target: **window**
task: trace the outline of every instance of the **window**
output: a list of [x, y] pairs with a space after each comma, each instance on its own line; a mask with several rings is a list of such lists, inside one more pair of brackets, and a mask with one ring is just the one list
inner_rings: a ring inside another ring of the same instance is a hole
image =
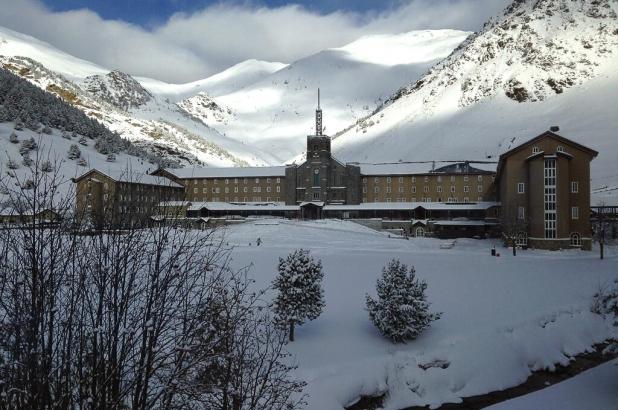
[[413, 183], [417, 182], [416, 181], [416, 177], [412, 176], [414, 177], [411, 178]]
[[424, 179], [425, 182], [429, 182], [429, 177], [427, 176], [425, 176]]
[[437, 182], [442, 182], [442, 177], [441, 176], [437, 176]]
[[477, 199], [478, 202], [482, 202], [483, 201], [483, 197], [479, 196]]
[[366, 184], [367, 183], [367, 179], [368, 178], [364, 177], [362, 179], [363, 184]]
[[572, 181], [571, 184], [571, 193], [578, 193], [579, 188], [578, 183], [578, 181]]
[[194, 188], [194, 192], [192, 193], [197, 194], [198, 192], [198, 188]]
[[464, 203], [469, 203], [469, 198], [468, 197], [464, 197], [464, 200], [463, 198]]
[[564, 152], [564, 147], [560, 145], [560, 146], [557, 147], [557, 152]]
[[248, 183], [248, 179], [246, 178], [244, 178], [243, 181], [244, 184], [247, 184]]
[[279, 184], [281, 180], [281, 178], [279, 177], [277, 177], [276, 182], [277, 183]]
[[478, 185], [477, 188], [477, 192], [483, 192], [483, 187], [482, 185]]
[[401, 177], [398, 177], [398, 181], [400, 184], [403, 183], [403, 177], [399, 176]]
[[550, 239], [555, 239], [557, 236], [557, 225], [556, 202], [556, 163], [554, 158], [546, 158], [544, 162], [544, 218], [545, 238]]
[[363, 186], [362, 191], [363, 193], [367, 193], [367, 187], [365, 186]]
[[202, 182], [203, 185], [206, 185], [207, 183], [207, 179], [203, 179]]
[[429, 187], [427, 186], [424, 187], [424, 192], [427, 193], [429, 192]]
[[521, 206], [519, 206], [518, 209], [518, 214], [517, 219], [520, 220], [524, 220], [525, 218], [525, 207]]
[[386, 202], [391, 202], [391, 198], [389, 197], [387, 197], [386, 200]]
[[391, 186], [387, 186], [386, 188], [386, 192], [389, 193], [393, 192], [392, 191], [392, 190]]
[[313, 192], [313, 199], [315, 200], [319, 200], [320, 198], [320, 192]]
[[386, 180], [387, 184], [390, 184], [391, 182], [391, 177], [387, 177]]
[[215, 187], [212, 187], [212, 193], [215, 193], [216, 191]]
[[313, 186], [320, 186], [320, 180], [319, 169], [315, 168], [317, 169], [314, 169], [313, 178]]
[[266, 189], [266, 192], [271, 192], [271, 188], [269, 185]]
[[270, 184], [271, 182], [271, 178], [267, 178], [267, 181], [266, 182]]
[[425, 200], [425, 202], [431, 202], [431, 197], [426, 197]]
[[523, 194], [525, 191], [525, 184], [520, 182], [520, 183], [517, 184], [517, 193], [519, 194]]
[[379, 183], [379, 177], [375, 177], [374, 179], [374, 183]]
[[477, 182], [482, 182], [483, 178], [483, 177], [482, 175], [478, 175], [477, 180], [479, 181]]
[[469, 178], [468, 175], [465, 175], [463, 178], [463, 180], [467, 182]]
[[[463, 189], [463, 191], [467, 193], [468, 192], [470, 191], [469, 186], [464, 186]], [[454, 192], [453, 190], [452, 192]]]
[[248, 192], [248, 187], [243, 187], [243, 192], [246, 193]]
[[413, 193], [416, 193], [416, 188], [414, 185], [411, 189], [412, 194]]
[[276, 186], [276, 192], [280, 192], [280, 186]]
[[203, 188], [202, 191], [203, 194], [207, 194], [207, 188]]
[[455, 182], [455, 176], [453, 175], [454, 176], [450, 176], [450, 182]]
[[579, 233], [572, 233], [570, 236], [570, 242], [571, 246], [581, 246], [581, 237]]
[[229, 184], [229, 178], [228, 180], [226, 177], [225, 182], [226, 185]]
[[527, 246], [528, 244], [528, 237], [526, 232], [519, 232], [516, 237], [516, 245], [519, 246]]
[[234, 178], [234, 184], [238, 184], [238, 178]]
[[218, 180], [216, 179], [214, 179], [213, 183], [216, 184], [218, 184]]
[[436, 188], [436, 192], [440, 193], [442, 192], [442, 188], [441, 186], [437, 186]]
[[255, 182], [257, 185], [260, 181], [259, 178], [255, 178]]
[[225, 187], [225, 193], [229, 193], [229, 187]]
[[374, 193], [378, 193], [379, 191], [379, 187], [377, 186], [375, 187], [374, 188]]
[[399, 186], [398, 188], [398, 192], [401, 193], [405, 192], [404, 191], [404, 187], [403, 186]]
[[456, 187], [455, 186], [451, 186], [450, 188], [450, 192], [453, 193], [456, 191]]
[[238, 193], [238, 188], [236, 185], [234, 188], [234, 193]]
[[540, 151], [540, 149], [536, 146], [535, 145], [532, 149], [532, 153], [534, 154], [538, 154]]
[[571, 207], [571, 219], [579, 219], [579, 207], [575, 206], [573, 207]]

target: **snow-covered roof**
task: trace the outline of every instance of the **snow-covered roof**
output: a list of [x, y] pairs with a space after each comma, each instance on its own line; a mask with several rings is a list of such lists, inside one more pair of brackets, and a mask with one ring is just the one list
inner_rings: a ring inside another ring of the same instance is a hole
[[359, 164], [362, 175], [396, 175], [419, 174], [439, 174], [442, 172], [436, 171], [432, 171], [445, 167], [468, 163], [471, 167], [482, 171], [491, 172], [495, 172], [497, 167], [497, 163], [489, 162], [459, 161], [419, 161], [417, 162], [385, 163], [369, 164], [363, 163]]
[[196, 211], [202, 209], [207, 209], [211, 211], [297, 211], [301, 208], [297, 205], [287, 205], [283, 202], [257, 202], [239, 203], [217, 202], [193, 202], [187, 210]]
[[129, 182], [139, 184], [176, 187], [184, 188], [183, 186], [167, 178], [152, 175], [145, 173], [123, 170], [109, 169], [104, 171], [94, 168], [74, 179], [76, 182], [93, 172], [97, 172], [106, 176], [117, 182]]
[[489, 222], [481, 220], [441, 220], [433, 222], [434, 225], [445, 226], [485, 226], [498, 225], [494, 222]]
[[501, 204], [498, 202], [486, 202], [464, 203], [452, 203], [430, 202], [369, 202], [356, 205], [328, 205], [324, 206], [323, 210], [340, 211], [382, 210], [412, 210], [420, 207], [429, 210], [455, 210], [459, 211], [466, 210], [486, 210]]
[[259, 177], [284, 177], [286, 166], [273, 166], [271, 167], [191, 167], [172, 169], [165, 169], [165, 171], [180, 178], [226, 178]]

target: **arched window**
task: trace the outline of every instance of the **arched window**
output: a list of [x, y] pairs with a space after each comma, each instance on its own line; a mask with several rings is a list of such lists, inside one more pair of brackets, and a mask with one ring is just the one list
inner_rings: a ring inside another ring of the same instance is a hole
[[579, 233], [572, 233], [570, 236], [570, 242], [571, 246], [581, 246], [581, 237]]
[[418, 237], [424, 237], [425, 235], [425, 230], [424, 228], [419, 226], [415, 230], [415, 236]]

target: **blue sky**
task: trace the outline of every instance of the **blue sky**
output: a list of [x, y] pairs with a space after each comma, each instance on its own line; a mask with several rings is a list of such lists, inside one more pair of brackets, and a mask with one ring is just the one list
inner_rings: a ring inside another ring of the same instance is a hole
[[193, 13], [215, 4], [229, 4], [259, 6], [274, 8], [293, 4], [297, 4], [310, 11], [322, 14], [326, 14], [338, 11], [362, 13], [383, 11], [396, 6], [399, 2], [395, 0], [333, 0], [293, 1], [282, 0], [242, 1], [193, 0], [44, 0], [45, 5], [52, 11], [65, 11], [85, 8], [94, 11], [104, 19], [120, 20], [136, 24], [145, 27], [149, 27], [164, 23], [169, 17], [178, 12]]
[[343, 46], [363, 36], [381, 34], [397, 34], [415, 30], [436, 29], [479, 30], [487, 19], [498, 14], [511, 0], [322, 0], [290, 2], [285, 0], [234, 0], [226, 1], [204, 0], [0, 0], [0, 26], [30, 35], [68, 53], [110, 69], [118, 69], [136, 76], [143, 76], [176, 83], [193, 81], [207, 77], [248, 59], [290, 63], [325, 49]]

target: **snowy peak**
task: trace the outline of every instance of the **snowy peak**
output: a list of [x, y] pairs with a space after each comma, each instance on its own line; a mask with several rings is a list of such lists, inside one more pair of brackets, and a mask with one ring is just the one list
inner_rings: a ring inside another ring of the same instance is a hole
[[154, 97], [142, 85], [129, 75], [118, 70], [114, 70], [105, 75], [95, 75], [85, 78], [82, 85], [86, 91], [122, 110], [127, 111], [132, 108], [137, 108], [149, 102]]
[[532, 102], [545, 100], [549, 96], [562, 93], [566, 89], [583, 83], [597, 72], [597, 68], [614, 52], [618, 50], [618, 22], [616, 12], [616, 3], [608, 0], [517, 0], [508, 7], [501, 18], [494, 22], [487, 23], [482, 31], [468, 40], [443, 62], [433, 68], [429, 74], [397, 93], [389, 103], [409, 94], [421, 94], [425, 105], [438, 108], [436, 101], [448, 99], [447, 108], [460, 108], [500, 93], [517, 102]]

